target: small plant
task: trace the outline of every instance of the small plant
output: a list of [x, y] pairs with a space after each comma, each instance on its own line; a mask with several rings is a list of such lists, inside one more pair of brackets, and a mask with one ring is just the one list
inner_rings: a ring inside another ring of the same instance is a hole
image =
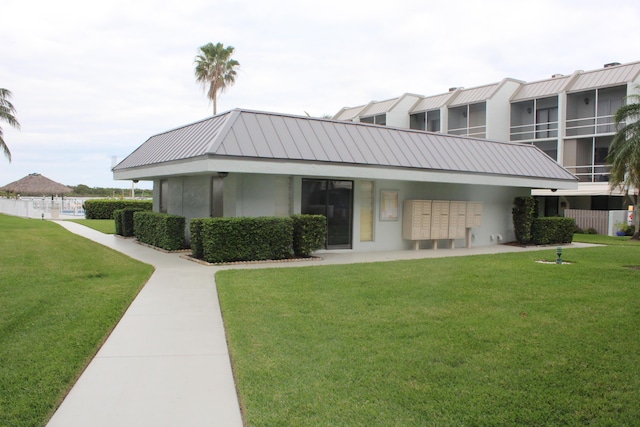
[[618, 235], [631, 236], [633, 236], [635, 232], [635, 227], [634, 225], [630, 225], [625, 222], [616, 222], [615, 227], [622, 233]]
[[591, 227], [584, 229], [584, 234], [598, 234], [595, 228]]

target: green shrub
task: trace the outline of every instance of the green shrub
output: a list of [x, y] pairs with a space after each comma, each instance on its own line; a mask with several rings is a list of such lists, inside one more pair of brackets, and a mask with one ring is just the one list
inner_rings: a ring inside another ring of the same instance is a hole
[[321, 215], [292, 215], [293, 225], [293, 249], [296, 256], [301, 256], [305, 257], [310, 255], [314, 251], [325, 247], [327, 227], [327, 220], [325, 216]]
[[113, 214], [115, 222], [115, 228], [116, 234], [120, 235], [124, 237], [129, 237], [134, 236], [134, 213], [139, 211], [143, 211], [144, 209], [137, 207], [132, 207], [128, 208], [120, 209], [114, 211]]
[[592, 227], [591, 227], [584, 229], [584, 234], [591, 234], [593, 235], [598, 234], [596, 229]]
[[[194, 255], [202, 250], [202, 257], [205, 261], [215, 263], [239, 261], [268, 260], [286, 259], [292, 256], [293, 228], [293, 219], [286, 217], [241, 217], [239, 218], [206, 218], [198, 219], [195, 226], [191, 228], [192, 251], [194, 251], [194, 239], [196, 243]], [[202, 236], [196, 236], [199, 232]]]
[[572, 241], [575, 228], [575, 220], [572, 218], [554, 217], [534, 218], [531, 229], [532, 240], [534, 244], [543, 245], [548, 244], [571, 243]]
[[134, 223], [134, 236], [141, 242], [170, 251], [183, 249], [185, 246], [185, 231], [186, 217], [169, 214], [145, 211], [138, 211], [133, 213]]
[[531, 227], [535, 216], [535, 200], [531, 195], [526, 197], [516, 197], [514, 201], [514, 206], [512, 210], [512, 214], [515, 236], [518, 243], [523, 244], [529, 243], [532, 239]]
[[194, 218], [190, 220], [190, 245], [192, 253], [192, 256], [198, 259], [203, 259], [203, 240], [202, 229], [204, 218]]
[[152, 209], [152, 201], [148, 200], [128, 200], [106, 199], [91, 199], [85, 201], [83, 205], [85, 212], [85, 219], [114, 219], [113, 215], [115, 210], [127, 208], [138, 208], [142, 210], [151, 211]]

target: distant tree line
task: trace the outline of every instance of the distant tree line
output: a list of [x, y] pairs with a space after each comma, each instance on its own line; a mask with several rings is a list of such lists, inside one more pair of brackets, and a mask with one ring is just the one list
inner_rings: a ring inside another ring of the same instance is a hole
[[[80, 184], [75, 186], [67, 186], [73, 190], [64, 197], [104, 197], [127, 198], [131, 197], [131, 189], [121, 188], [90, 187], [84, 184]], [[134, 195], [136, 198], [141, 197], [148, 198], [152, 197], [152, 190], [148, 189], [140, 189], [136, 188], [134, 191]]]

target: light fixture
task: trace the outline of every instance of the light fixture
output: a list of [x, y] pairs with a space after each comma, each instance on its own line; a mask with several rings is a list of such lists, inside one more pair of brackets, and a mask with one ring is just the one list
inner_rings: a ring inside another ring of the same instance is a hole
[[217, 173], [218, 177], [223, 178], [227, 177], [229, 173], [227, 172], [219, 172]]
[[465, 111], [464, 110], [462, 114], [465, 119], [467, 116], [467, 112]]
[[531, 114], [532, 110], [531, 107], [528, 107], [526, 110], [528, 114]]
[[584, 101], [585, 104], [588, 105], [590, 100], [588, 99], [590, 98], [585, 98]]

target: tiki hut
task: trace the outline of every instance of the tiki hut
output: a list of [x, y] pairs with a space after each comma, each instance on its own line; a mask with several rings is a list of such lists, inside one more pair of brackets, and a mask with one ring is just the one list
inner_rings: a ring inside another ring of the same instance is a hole
[[62, 184], [56, 182], [37, 173], [33, 173], [19, 180], [6, 185], [0, 188], [0, 191], [7, 192], [23, 196], [60, 196], [72, 192], [72, 189]]

